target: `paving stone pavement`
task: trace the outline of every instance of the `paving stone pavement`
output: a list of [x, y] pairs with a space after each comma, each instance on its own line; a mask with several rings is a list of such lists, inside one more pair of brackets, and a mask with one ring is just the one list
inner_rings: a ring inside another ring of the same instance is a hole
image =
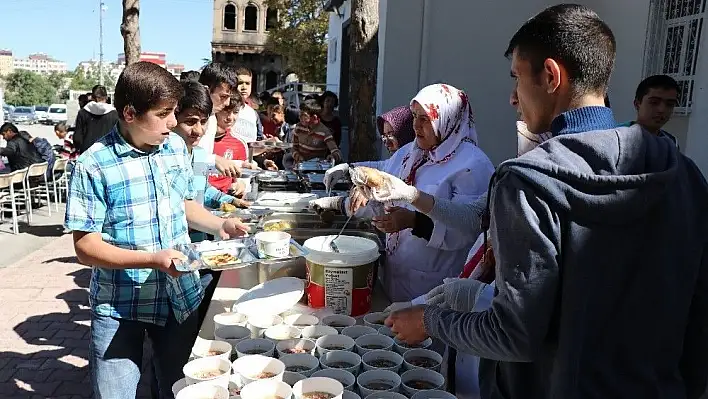
[[[91, 269], [77, 263], [70, 235], [64, 235], [13, 264], [0, 270], [0, 328], [0, 398], [51, 398], [62, 399], [91, 398], [92, 394], [89, 380], [88, 353], [90, 326], [90, 318], [87, 295]], [[144, 372], [138, 392], [140, 398], [150, 398], [147, 381], [150, 372]], [[146, 346], [145, 357], [149, 357], [149, 346]]]

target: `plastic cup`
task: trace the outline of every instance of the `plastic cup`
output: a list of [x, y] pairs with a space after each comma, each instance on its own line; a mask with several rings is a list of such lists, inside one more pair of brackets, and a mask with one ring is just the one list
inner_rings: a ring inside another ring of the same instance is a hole
[[402, 356], [395, 352], [388, 350], [376, 350], [365, 353], [362, 357], [363, 370], [367, 371], [377, 369], [389, 370], [398, 373], [402, 366], [404, 361]]
[[366, 398], [367, 396], [375, 393], [388, 392], [396, 392], [400, 386], [401, 382], [401, 379], [399, 375], [389, 370], [370, 370], [362, 373], [357, 379], [357, 385], [362, 396]]
[[327, 335], [338, 335], [339, 333], [335, 328], [326, 326], [318, 325], [309, 326], [302, 329], [302, 337], [309, 339], [316, 340], [321, 337]]
[[284, 382], [288, 383], [291, 387], [293, 386], [299, 381], [307, 378], [308, 377], [300, 373], [298, 373], [290, 372], [286, 370], [283, 375], [283, 382]]
[[287, 371], [299, 373], [308, 377], [310, 376], [319, 369], [319, 360], [311, 354], [291, 354], [281, 357], [280, 359], [285, 366], [285, 370]]
[[348, 327], [342, 329], [341, 334], [353, 338], [355, 340], [361, 336], [369, 334], [376, 334], [377, 330], [371, 327], [367, 326], [359, 325]]
[[404, 372], [401, 376], [401, 391], [409, 397], [419, 392], [432, 389], [439, 390], [445, 386], [445, 378], [439, 373], [435, 371], [427, 369], [417, 368], [419, 369], [414, 369]]
[[282, 377], [285, 370], [285, 366], [280, 360], [265, 356], [259, 355], [242, 356], [234, 361], [232, 367], [234, 372], [240, 376], [241, 381], [246, 385], [259, 380], [273, 380], [282, 381]]
[[400, 393], [394, 392], [378, 392], [369, 395], [364, 399], [408, 399], [408, 397]]
[[392, 331], [389, 327], [385, 326], [378, 328], [378, 333], [382, 335], [384, 335], [393, 339], [394, 338], [395, 338], [397, 334], [393, 332]]
[[312, 315], [297, 313], [286, 316], [284, 320], [284, 324], [293, 326], [302, 329], [306, 327], [318, 325], [320, 321], [318, 317]]
[[349, 351], [353, 351], [355, 346], [355, 341], [350, 337], [342, 335], [326, 335], [321, 337], [316, 340], [317, 350], [319, 356], [321, 356], [328, 352], [338, 350]]
[[215, 329], [214, 335], [216, 341], [220, 341], [229, 343], [232, 347], [232, 352], [235, 352], [235, 346], [241, 341], [250, 337], [250, 330], [246, 327], [235, 325], [228, 326], [223, 326]]
[[259, 380], [248, 384], [242, 389], [240, 395], [242, 399], [259, 399], [273, 397], [290, 398], [292, 394], [292, 387], [283, 381], [271, 380]]
[[410, 399], [456, 399], [456, 396], [446, 391], [442, 390], [430, 390], [426, 391], [421, 391], [413, 395]]
[[427, 349], [432, 346], [433, 342], [431, 338], [428, 338], [420, 343], [414, 346], [409, 345], [404, 342], [394, 338], [394, 348], [398, 353], [403, 354], [408, 351], [412, 349]]
[[279, 325], [283, 323], [282, 317], [275, 315], [262, 314], [260, 315], [252, 315], [248, 316], [247, 327], [251, 332], [251, 338], [261, 338], [266, 330], [272, 326]]
[[375, 350], [384, 350], [389, 351], [393, 348], [394, 344], [393, 339], [384, 335], [378, 334], [370, 334], [368, 335], [361, 336], [355, 340], [356, 346], [356, 352], [363, 356], [366, 353]]
[[280, 341], [276, 344], [276, 349], [279, 357], [281, 357], [289, 354], [300, 353], [305, 353], [313, 355], [316, 353], [316, 345], [315, 341], [308, 339], [301, 338], [299, 339], [292, 339]]
[[221, 327], [230, 326], [246, 326], [247, 320], [247, 316], [243, 314], [234, 312], [226, 312], [215, 315], [213, 319], [214, 321], [215, 330]]
[[186, 378], [182, 378], [178, 380], [172, 385], [172, 388], [173, 396], [177, 396], [178, 392], [183, 389], [187, 386], [187, 382]]
[[242, 357], [250, 355], [254, 355], [273, 356], [275, 348], [275, 345], [273, 341], [262, 338], [257, 339], [246, 339], [241, 341], [237, 344], [235, 349], [238, 357]]
[[405, 370], [410, 370], [418, 368], [425, 368], [440, 372], [443, 359], [441, 355], [434, 351], [426, 349], [413, 349], [406, 351], [403, 355], [403, 361], [404, 359], [403, 368]]
[[343, 385], [345, 390], [349, 390], [350, 391], [354, 390], [356, 382], [356, 377], [350, 372], [345, 370], [339, 369], [324, 369], [316, 372], [311, 376], [316, 377], [323, 377], [332, 378], [338, 381]]
[[198, 358], [187, 363], [183, 368], [184, 373], [187, 385], [197, 384], [198, 383], [208, 381], [209, 383], [227, 388], [229, 383], [231, 369], [231, 365], [229, 361], [219, 357], [210, 357]]
[[383, 312], [371, 312], [373, 313], [366, 314], [363, 319], [365, 325], [377, 329], [381, 327], [385, 326], [384, 321], [388, 317], [389, 313]]
[[272, 326], [265, 330], [264, 337], [273, 341], [276, 343], [280, 341], [299, 338], [301, 334], [301, 331], [295, 327], [282, 324], [280, 325]]
[[355, 393], [351, 390], [346, 390], [343, 392], [342, 399], [362, 399], [359, 395]]
[[356, 319], [350, 316], [344, 315], [336, 314], [334, 315], [327, 316], [322, 319], [322, 325], [330, 326], [336, 329], [341, 333], [344, 328], [354, 326], [356, 325]]
[[356, 376], [359, 372], [361, 364], [361, 358], [357, 353], [346, 351], [329, 351], [320, 357], [320, 364], [324, 370], [330, 368], [341, 369], [348, 371]]
[[214, 340], [205, 340], [198, 337], [192, 349], [192, 353], [195, 358], [215, 357], [219, 357], [229, 361], [233, 350], [232, 345], [227, 342]]
[[211, 384], [206, 382], [196, 384], [187, 386], [176, 395], [176, 399], [193, 399], [197, 398], [202, 399], [229, 399], [230, 397], [228, 390], [224, 387]]
[[297, 382], [293, 388], [293, 394], [296, 399], [303, 399], [303, 395], [314, 392], [324, 392], [335, 396], [331, 399], [341, 399], [344, 389], [341, 383], [334, 379], [323, 377], [311, 377]]
[[275, 231], [270, 231], [266, 232], [260, 232], [255, 235], [256, 244], [259, 258], [264, 259], [284, 258], [290, 256], [290, 247], [291, 235], [285, 232]]

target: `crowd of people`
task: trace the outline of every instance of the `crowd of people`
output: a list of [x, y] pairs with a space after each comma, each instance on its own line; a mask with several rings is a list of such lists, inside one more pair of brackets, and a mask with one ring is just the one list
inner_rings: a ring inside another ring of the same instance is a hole
[[[650, 76], [639, 84], [635, 95], [636, 121], [617, 123], [606, 96], [617, 47], [611, 30], [591, 9], [573, 4], [549, 7], [525, 23], [512, 37], [506, 50], [515, 84], [509, 100], [520, 116], [508, 125], [518, 136], [518, 157], [494, 166], [478, 143], [475, 118], [468, 93], [447, 83], [425, 86], [410, 102], [377, 117], [377, 126], [389, 159], [348, 164], [341, 150], [342, 124], [336, 113], [338, 98], [332, 91], [306, 98], [297, 110], [286, 106], [282, 92], [254, 97], [249, 69], [217, 63], [183, 74], [180, 82], [160, 66], [142, 61], [126, 67], [119, 78], [110, 104], [104, 87], [96, 86], [82, 107], [73, 130], [60, 123], [54, 130], [64, 144], [54, 148], [57, 155], [73, 160], [64, 222], [72, 232], [78, 260], [94, 267], [90, 285], [91, 329], [89, 357], [92, 390], [97, 398], [134, 398], [140, 378], [144, 336], [153, 342], [154, 397], [172, 398], [171, 385], [180, 378], [219, 277], [217, 272], [179, 273], [173, 265], [185, 256], [172, 248], [183, 243], [242, 236], [248, 229], [238, 218], [222, 219], [206, 210], [226, 203], [248, 208], [241, 173], [248, 168], [279, 170], [310, 159], [330, 159], [337, 164], [324, 175], [328, 188], [348, 175], [356, 186], [348, 196], [320, 198], [311, 207], [369, 219], [386, 237], [386, 263], [380, 274], [386, 295], [393, 301], [386, 322], [399, 339], [414, 344], [432, 336], [445, 354], [448, 389], [460, 398], [513, 399], [640, 397], [645, 398], [700, 398], [708, 380], [708, 185], [695, 164], [679, 152], [677, 140], [663, 129], [678, 102], [679, 86], [669, 75]], [[40, 160], [37, 141], [7, 123], [0, 130], [8, 145], [0, 151], [12, 171]], [[362, 167], [375, 169], [384, 183], [370, 186]], [[258, 142], [292, 143], [290, 151]]]

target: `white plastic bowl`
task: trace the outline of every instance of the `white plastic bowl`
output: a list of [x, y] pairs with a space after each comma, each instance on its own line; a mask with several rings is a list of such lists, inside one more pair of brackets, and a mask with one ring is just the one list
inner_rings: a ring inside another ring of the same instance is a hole
[[[280, 360], [265, 356], [259, 355], [242, 356], [234, 361], [232, 367], [234, 372], [240, 376], [242, 382], [246, 385], [252, 382], [262, 380], [273, 380], [282, 381], [283, 374], [285, 370], [285, 365]], [[260, 373], [269, 373], [273, 376], [264, 378], [259, 378]]]
[[318, 354], [321, 356], [328, 352], [338, 350], [349, 351], [353, 351], [355, 346], [355, 341], [350, 337], [342, 335], [326, 335], [321, 337], [316, 340], [317, 350]]
[[319, 360], [315, 356], [308, 354], [291, 354], [280, 357], [280, 359], [285, 366], [287, 372], [289, 367], [297, 367], [297, 370], [291, 370], [291, 372], [299, 373], [309, 377], [319, 369]]
[[344, 391], [344, 388], [341, 383], [334, 379], [323, 377], [311, 377], [297, 382], [293, 388], [293, 394], [296, 399], [302, 399], [304, 394], [315, 392], [325, 392], [335, 396], [331, 399], [341, 399]]
[[[220, 357], [206, 357], [194, 359], [183, 366], [183, 371], [188, 386], [197, 383], [207, 381], [214, 385], [218, 385], [227, 388], [229, 383], [231, 368], [230, 362]], [[200, 376], [199, 373], [212, 371], [219, 371], [220, 375], [208, 376]]]
[[355, 340], [356, 346], [356, 352], [363, 356], [366, 353], [375, 350], [384, 350], [389, 351], [393, 349], [394, 343], [393, 339], [384, 335], [378, 334], [370, 334], [368, 335], [361, 336]]
[[[387, 392], [396, 392], [400, 386], [401, 382], [401, 379], [399, 375], [389, 370], [371, 370], [365, 372], [358, 376], [357, 381], [357, 385], [362, 396], [365, 397], [374, 393]], [[371, 384], [379, 384], [386, 385], [387, 389], [374, 389]]]
[[316, 377], [323, 377], [332, 378], [338, 381], [343, 385], [345, 390], [354, 390], [356, 383], [356, 378], [353, 374], [348, 371], [341, 369], [324, 369], [316, 372], [311, 376]]
[[292, 387], [283, 381], [271, 380], [259, 380], [248, 384], [242, 389], [240, 395], [242, 399], [260, 399], [275, 396], [283, 398], [290, 398], [292, 394]]
[[341, 334], [352, 338], [356, 340], [358, 337], [369, 334], [376, 334], [378, 331], [374, 328], [368, 326], [358, 325], [347, 327], [341, 330]]

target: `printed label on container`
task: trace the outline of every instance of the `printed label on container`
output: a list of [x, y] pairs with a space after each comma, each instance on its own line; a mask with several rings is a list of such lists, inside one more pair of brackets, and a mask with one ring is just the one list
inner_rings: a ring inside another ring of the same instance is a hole
[[352, 297], [354, 274], [352, 268], [332, 268], [324, 267], [325, 293], [325, 306], [333, 310], [337, 314], [350, 314], [352, 310]]

